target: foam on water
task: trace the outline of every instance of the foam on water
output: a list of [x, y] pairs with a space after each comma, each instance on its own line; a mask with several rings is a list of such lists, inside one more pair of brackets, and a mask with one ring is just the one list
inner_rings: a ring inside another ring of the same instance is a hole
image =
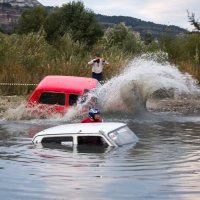
[[[200, 90], [198, 86], [198, 82], [189, 74], [180, 72], [176, 66], [172, 65], [168, 62], [159, 62], [154, 58], [161, 54], [157, 54], [156, 56], [143, 55], [143, 56], [136, 58], [129, 63], [119, 75], [112, 78], [89, 93], [87, 101], [83, 104], [79, 104], [75, 107], [70, 108], [64, 117], [59, 115], [54, 115], [50, 117], [45, 116], [51, 120], [72, 121], [83, 115], [82, 112], [83, 107], [87, 105], [87, 104], [93, 96], [97, 97], [99, 106], [103, 112], [125, 112], [140, 113], [146, 111], [146, 104], [148, 99], [152, 97], [155, 92], [160, 90], [169, 91], [173, 94], [174, 97], [178, 97], [181, 95], [195, 95], [200, 93]], [[6, 112], [5, 118], [10, 119], [27, 119], [31, 117], [26, 114], [28, 113], [24, 105], [20, 105], [18, 108], [10, 110]]]

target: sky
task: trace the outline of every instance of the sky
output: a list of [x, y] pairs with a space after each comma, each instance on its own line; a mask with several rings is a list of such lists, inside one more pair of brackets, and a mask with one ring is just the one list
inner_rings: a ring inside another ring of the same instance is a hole
[[[127, 16], [137, 18], [146, 21], [154, 22], [154, 23], [166, 25], [175, 25], [189, 30], [190, 31], [194, 30], [194, 27], [188, 22], [188, 18], [187, 9], [191, 15], [191, 13], [195, 13], [195, 19], [200, 21], [200, 0], [102, 0], [98, 1], [86, 0], [81, 0], [84, 4], [85, 8], [92, 10], [94, 13], [99, 14], [111, 16]], [[71, 2], [70, 0], [37, 0], [45, 6], [57, 6], [61, 7], [64, 4]]]

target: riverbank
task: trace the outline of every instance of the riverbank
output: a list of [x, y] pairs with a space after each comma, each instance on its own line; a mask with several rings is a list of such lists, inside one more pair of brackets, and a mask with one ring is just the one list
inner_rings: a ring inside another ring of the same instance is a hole
[[16, 108], [21, 104], [26, 101], [26, 96], [19, 96], [13, 95], [15, 96], [1, 96], [0, 99], [0, 118], [3, 118], [5, 112], [9, 109], [14, 109]]
[[[176, 100], [171, 98], [159, 99], [152, 99], [148, 100], [147, 105], [147, 109], [151, 112], [171, 112], [190, 113], [200, 113], [200, 102], [198, 97], [194, 98], [188, 98], [176, 99]], [[25, 96], [1, 96], [0, 101], [0, 118], [1, 120], [4, 116], [4, 113], [9, 109], [14, 109], [18, 107], [20, 105], [26, 102], [27, 97]]]
[[193, 98], [187, 98], [175, 99], [171, 98], [157, 99], [150, 99], [147, 103], [147, 107], [149, 111], [156, 112], [171, 112], [188, 113], [200, 113], [200, 104], [199, 97], [195, 97]]

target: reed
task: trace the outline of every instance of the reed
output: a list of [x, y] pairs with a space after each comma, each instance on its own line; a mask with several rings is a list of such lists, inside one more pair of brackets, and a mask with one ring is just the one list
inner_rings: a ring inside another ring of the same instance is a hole
[[[84, 43], [74, 42], [69, 34], [65, 35], [54, 44], [50, 44], [46, 41], [43, 33], [31, 33], [26, 35], [10, 35], [10, 36], [1, 34], [0, 37], [0, 83], [38, 83], [45, 75], [58, 75], [91, 76], [91, 67], [87, 65], [88, 61], [94, 56], [94, 52], [98, 50], [94, 48], [89, 49]], [[98, 49], [110, 64], [105, 69], [105, 78], [109, 78], [117, 74], [130, 57], [127, 53], [122, 52], [119, 48], [115, 47], [104, 48], [102, 44], [98, 44]], [[13, 94], [22, 95], [27, 94], [34, 89], [34, 86], [17, 86], [10, 85], [6, 86], [0, 86], [0, 94]]]
[[183, 72], [186, 72], [192, 75], [196, 80], [200, 81], [200, 65], [189, 62], [181, 62], [177, 65], [179, 65], [179, 69]]
[[[31, 33], [24, 35], [16, 35], [18, 34], [8, 35], [0, 34], [0, 83], [39, 83], [42, 78], [47, 75], [63, 75], [82, 76], [91, 77], [91, 67], [87, 65], [88, 61], [93, 58], [95, 52], [100, 52], [103, 57], [109, 62], [109, 65], [104, 67], [104, 78], [108, 79], [120, 73], [133, 57], [143, 52], [153, 52], [159, 50], [159, 48], [169, 54], [170, 60], [172, 62], [179, 65], [180, 70], [192, 74], [196, 79], [200, 80], [200, 60], [199, 51], [200, 53], [199, 35], [194, 35], [178, 38], [175, 40], [167, 40], [161, 43], [153, 43], [147, 46], [138, 37], [134, 40], [129, 40], [126, 47], [124, 45], [120, 47], [119, 43], [110, 45], [110, 41], [105, 37], [98, 41], [94, 46], [89, 48], [86, 44], [73, 40], [70, 34], [66, 34], [62, 37], [52, 44], [48, 43], [45, 38], [45, 34], [41, 31], [37, 33]], [[34, 86], [4, 86], [0, 85], [0, 94], [10, 94], [25, 95], [30, 93], [34, 88]], [[129, 48], [134, 45], [134, 51], [128, 51]]]

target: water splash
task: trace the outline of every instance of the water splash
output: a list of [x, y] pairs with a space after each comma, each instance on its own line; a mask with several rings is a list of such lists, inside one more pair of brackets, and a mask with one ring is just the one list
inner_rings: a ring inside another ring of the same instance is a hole
[[146, 104], [148, 99], [152, 97], [155, 92], [160, 90], [169, 91], [171, 92], [173, 97], [178, 97], [182, 95], [192, 95], [199, 94], [200, 90], [198, 86], [198, 82], [189, 74], [180, 72], [177, 67], [167, 62], [162, 63], [147, 58], [141, 57], [133, 60], [124, 70], [119, 76], [114, 77], [110, 80], [106, 82], [103, 86], [97, 89], [97, 94], [99, 98], [102, 109], [106, 111], [130, 111], [135, 113], [140, 112], [146, 110]]
[[[68, 122], [73, 121], [79, 121], [86, 113], [89, 107], [91, 107], [91, 99], [97, 97], [99, 106], [103, 112], [123, 112], [142, 113], [146, 111], [146, 106], [148, 99], [152, 97], [157, 91], [165, 91], [170, 92], [172, 96], [176, 98], [182, 95], [193, 95], [200, 94], [200, 89], [199, 89], [197, 80], [193, 79], [191, 75], [187, 73], [180, 72], [176, 66], [171, 64], [165, 60], [165, 54], [149, 54], [147, 55], [143, 55], [131, 61], [128, 66], [125, 66], [123, 71], [119, 75], [112, 78], [89, 93], [85, 103], [78, 103], [76, 107], [71, 107], [65, 115], [61, 117], [61, 116], [57, 114], [49, 116], [48, 113], [45, 117], [51, 120], [64, 121]], [[30, 114], [34, 111], [28, 111], [24, 104], [20, 106], [14, 110], [7, 110], [5, 118], [10, 119], [27, 119], [32, 118]], [[81, 111], [85, 110], [85, 112]]]

